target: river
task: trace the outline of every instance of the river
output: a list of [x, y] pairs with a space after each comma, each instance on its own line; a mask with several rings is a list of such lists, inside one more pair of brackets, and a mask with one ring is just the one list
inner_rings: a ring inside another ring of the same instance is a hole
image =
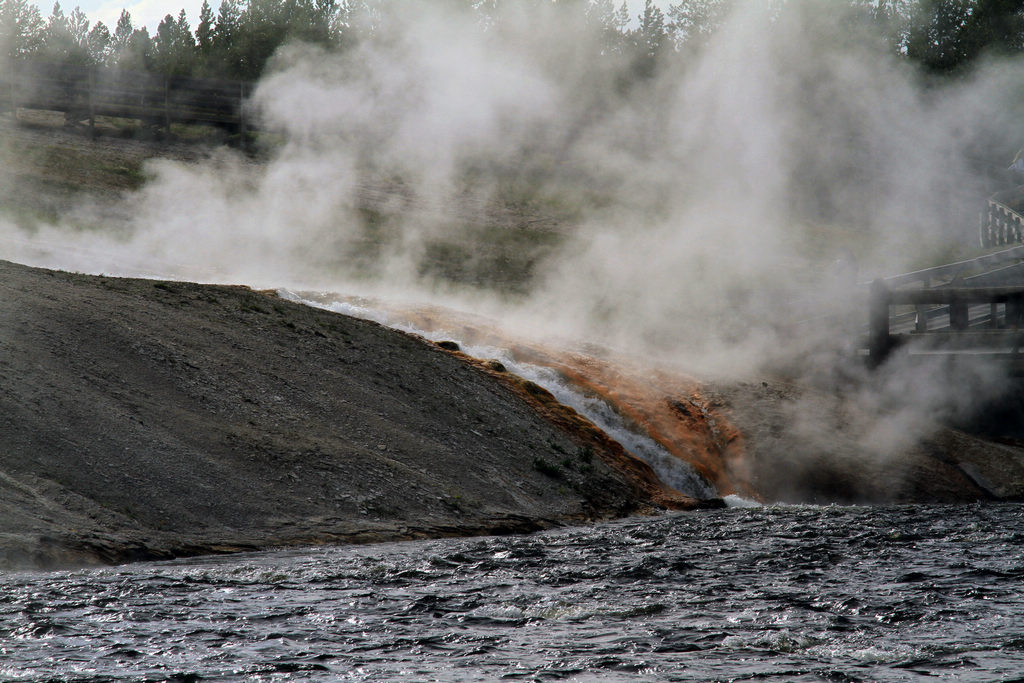
[[637, 518], [528, 535], [289, 550], [68, 571], [7, 573], [0, 578], [0, 681], [477, 681], [481, 680], [808, 681], [1024, 681], [1024, 504], [987, 504], [966, 506], [841, 507], [767, 506]]

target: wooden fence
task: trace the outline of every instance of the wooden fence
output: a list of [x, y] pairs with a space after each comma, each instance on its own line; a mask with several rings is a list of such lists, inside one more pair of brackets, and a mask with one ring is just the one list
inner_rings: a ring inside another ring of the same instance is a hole
[[97, 116], [128, 118], [169, 129], [172, 123], [202, 124], [218, 126], [241, 132], [252, 126], [246, 117], [246, 104], [253, 87], [247, 82], [167, 76], [142, 72], [82, 66], [29, 63], [11, 64], [0, 76], [0, 108], [15, 111], [19, 108], [47, 110], [64, 112], [69, 120], [87, 122], [94, 127]]
[[1024, 190], [1017, 188], [996, 193], [988, 198], [985, 210], [981, 213], [979, 232], [981, 245], [985, 248], [1002, 245], [1006, 245], [1024, 242], [1024, 216], [1018, 210], [1018, 202], [1024, 199]]

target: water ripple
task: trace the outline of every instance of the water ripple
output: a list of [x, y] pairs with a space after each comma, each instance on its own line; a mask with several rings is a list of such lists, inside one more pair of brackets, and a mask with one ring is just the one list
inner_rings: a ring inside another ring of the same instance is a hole
[[901, 681], [930, 677], [971, 681], [1009, 680], [1024, 669], [1024, 505], [956, 507], [830, 508], [800, 507], [742, 508], [632, 520], [526, 536], [296, 550], [69, 572], [32, 572], [0, 576], [0, 681], [501, 680], [638, 680]]

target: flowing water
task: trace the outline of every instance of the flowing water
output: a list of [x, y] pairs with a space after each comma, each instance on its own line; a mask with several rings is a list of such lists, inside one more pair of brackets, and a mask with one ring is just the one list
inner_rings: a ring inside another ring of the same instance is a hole
[[[509, 371], [546, 389], [562, 404], [571, 407], [620, 444], [631, 454], [649, 464], [662, 481], [679, 491], [698, 499], [717, 497], [719, 493], [711, 483], [693, 468], [691, 463], [673, 454], [636, 424], [627, 424], [609, 396], [595, 393], [595, 387], [584, 388], [574, 385], [570, 379], [554, 368], [518, 359], [509, 347], [530, 345], [520, 340], [510, 342], [497, 327], [487, 320], [486, 332], [472, 328], [455, 311], [433, 308], [427, 314], [422, 310], [389, 311], [378, 303], [373, 307], [358, 305], [334, 295], [300, 295], [288, 290], [279, 290], [278, 294], [286, 299], [371, 321], [435, 341], [457, 341], [462, 352], [479, 359], [497, 359]], [[567, 357], [580, 354], [553, 351], [547, 348], [541, 355], [557, 365], [556, 356]], [[467, 344], [464, 337], [467, 333], [473, 336], [484, 336], [488, 341]], [[650, 387], [654, 400], [665, 399], [658, 388]], [[471, 323], [478, 326], [483, 319], [476, 317]]]
[[0, 681], [276, 681], [283, 680], [456, 681], [497, 680], [798, 681], [1024, 680], [1024, 504], [958, 506], [739, 508], [634, 519], [531, 535], [292, 550], [73, 571], [10, 573], [0, 577]]

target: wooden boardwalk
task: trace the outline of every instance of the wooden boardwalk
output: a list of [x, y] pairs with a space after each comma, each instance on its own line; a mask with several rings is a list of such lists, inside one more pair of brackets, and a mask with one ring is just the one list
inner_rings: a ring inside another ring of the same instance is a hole
[[87, 123], [93, 127], [97, 116], [128, 118], [168, 129], [175, 123], [212, 125], [242, 132], [252, 127], [246, 116], [246, 103], [252, 91], [251, 82], [164, 76], [150, 73], [85, 66], [23, 63], [11, 65], [0, 76], [0, 110], [35, 109], [63, 112], [69, 121]]
[[982, 355], [1008, 362], [1013, 373], [1024, 373], [1024, 246], [1018, 246], [981, 257], [874, 281], [870, 286], [869, 307], [869, 325], [867, 347], [869, 366], [879, 367], [898, 349], [911, 353]]

